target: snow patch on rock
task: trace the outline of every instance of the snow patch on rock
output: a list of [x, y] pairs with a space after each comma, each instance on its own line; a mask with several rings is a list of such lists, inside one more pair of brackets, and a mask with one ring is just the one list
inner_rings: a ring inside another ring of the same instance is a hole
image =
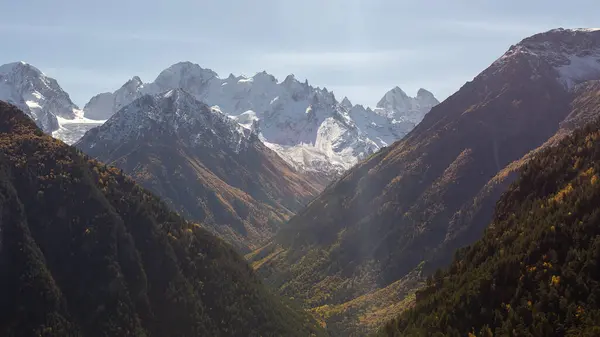
[[173, 89], [158, 94], [142, 96], [120, 110], [102, 125], [86, 134], [83, 139], [89, 134], [93, 140], [92, 144], [99, 142], [118, 144], [133, 139], [141, 140], [145, 137], [154, 137], [159, 134], [169, 134], [173, 137], [186, 140], [189, 146], [198, 146], [207, 147], [226, 146], [238, 153], [250, 140], [250, 132], [221, 112], [218, 108], [209, 106], [199, 101], [195, 97], [181, 89]]
[[79, 110], [77, 106], [71, 101], [68, 94], [64, 92], [55, 80], [45, 75], [38, 69], [31, 65], [24, 62], [16, 62], [0, 66], [0, 99], [16, 105], [31, 117], [44, 132], [51, 132], [57, 130], [59, 126], [57, 117], [68, 119], [72, 119], [76, 117], [75, 112]]

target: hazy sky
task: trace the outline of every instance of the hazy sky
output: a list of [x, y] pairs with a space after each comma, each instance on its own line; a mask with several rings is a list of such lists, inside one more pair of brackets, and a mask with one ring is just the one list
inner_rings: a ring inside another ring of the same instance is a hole
[[145, 82], [154, 80], [160, 71], [175, 62], [188, 60], [214, 70], [225, 78], [229, 73], [251, 75], [265, 69], [282, 81], [289, 72], [311, 84], [332, 89], [339, 99], [346, 95], [354, 102], [373, 106], [386, 91], [397, 85], [413, 96], [420, 86], [429, 89], [440, 98], [445, 98], [499, 57], [509, 46], [534, 33], [557, 27], [600, 27], [600, 0], [412, 0], [174, 0], [168, 1], [146, 0], [0, 0], [0, 38], [2, 42], [0, 64], [20, 60], [29, 62], [56, 79], [81, 107], [95, 94], [116, 89], [135, 74]]

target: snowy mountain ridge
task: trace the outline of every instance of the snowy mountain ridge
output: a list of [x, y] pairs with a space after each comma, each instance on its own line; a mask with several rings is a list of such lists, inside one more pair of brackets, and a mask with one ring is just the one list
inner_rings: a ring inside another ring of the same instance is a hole
[[[510, 64], [511, 60], [519, 57], [526, 58], [537, 72], [533, 77], [540, 77], [540, 72], [552, 71], [557, 80], [568, 90], [572, 90], [578, 83], [599, 78], [600, 74], [600, 29], [595, 28], [567, 29], [559, 28], [529, 37], [514, 45], [492, 65], [491, 69], [495, 72], [500, 71]], [[549, 65], [551, 69], [541, 69], [539, 64]]]
[[292, 75], [287, 76], [281, 83], [273, 76], [263, 71], [251, 77], [230, 75], [226, 78], [220, 78], [215, 72], [190, 62], [182, 62], [173, 65], [160, 73], [154, 82], [144, 84], [138, 76], [134, 77], [113, 93], [104, 93], [96, 96], [83, 108], [88, 118], [105, 119], [145, 94], [155, 94], [179, 88], [228, 115], [251, 132], [257, 133], [263, 142], [278, 153], [290, 164], [300, 170], [337, 175], [349, 168], [361, 159], [401, 138], [416, 125], [437, 101], [431, 94], [423, 89], [414, 99], [407, 95], [386, 94], [385, 104], [374, 110], [357, 105], [353, 106], [346, 97], [340, 104], [332, 93], [325, 88], [311, 87], [307, 81], [301, 83]]
[[[147, 94], [137, 99], [120, 110], [101, 126], [94, 130], [95, 140], [113, 144], [117, 144], [133, 139], [138, 139], [153, 133], [163, 135], [173, 134], [188, 135], [187, 145], [193, 146], [199, 144], [205, 147], [227, 146], [237, 153], [242, 147], [246, 146], [252, 133], [244, 128], [214, 107], [210, 107], [199, 101], [195, 97], [181, 89], [174, 89], [154, 95]], [[95, 147], [94, 142], [89, 147]]]
[[46, 132], [52, 132], [59, 129], [58, 117], [70, 120], [82, 115], [82, 111], [72, 102], [68, 94], [60, 87], [55, 79], [48, 77], [38, 69], [28, 63], [22, 62], [16, 62], [0, 66], [0, 100], [4, 100], [17, 106], [30, 116]]

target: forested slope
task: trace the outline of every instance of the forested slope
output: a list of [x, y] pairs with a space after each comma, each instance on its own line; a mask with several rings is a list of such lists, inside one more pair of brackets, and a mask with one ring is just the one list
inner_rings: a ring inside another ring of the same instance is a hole
[[284, 304], [268, 292], [244, 261], [232, 248], [197, 225], [187, 222], [169, 210], [164, 203], [115, 169], [83, 156], [79, 151], [43, 134], [31, 120], [13, 106], [0, 102], [0, 300], [0, 336], [299, 336], [322, 335], [320, 331], [308, 317]]
[[439, 271], [429, 279], [425, 288], [417, 292], [417, 303], [415, 308], [403, 314], [380, 331], [380, 336], [465, 336], [470, 333], [481, 336], [600, 336], [600, 219], [600, 122], [595, 122], [564, 140], [556, 147], [547, 149], [537, 156], [524, 167], [519, 178], [502, 197], [497, 206], [493, 221], [483, 238], [470, 247], [458, 251], [450, 268], [443, 272]]

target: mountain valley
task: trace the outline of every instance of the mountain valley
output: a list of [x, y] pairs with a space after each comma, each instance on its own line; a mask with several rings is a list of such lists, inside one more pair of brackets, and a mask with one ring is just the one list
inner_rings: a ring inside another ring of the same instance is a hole
[[399, 87], [391, 88], [374, 107], [366, 107], [290, 75], [281, 82], [265, 71], [250, 76], [220, 75], [193, 62], [175, 62], [149, 83], [135, 75], [116, 91], [97, 94], [81, 110], [55, 81], [27, 62], [0, 65], [0, 102], [0, 125], [0, 271], [0, 297], [8, 299], [0, 305], [0, 335], [17, 336], [368, 336], [594, 336], [600, 333], [595, 303], [598, 292], [598, 192], [600, 124], [600, 29], [558, 29], [539, 33], [521, 40], [441, 103], [428, 90], [420, 89], [413, 98]]
[[[594, 84], [579, 84], [588, 80], [599, 79], [600, 63], [588, 59], [600, 59], [600, 31], [557, 29], [524, 39], [470, 82], [427, 114], [421, 123], [403, 139], [355, 166], [288, 222], [269, 245], [247, 256], [268, 283], [286, 296], [292, 296], [322, 316], [330, 331], [337, 335], [347, 335], [362, 331], [368, 316], [386, 309], [375, 301], [356, 311], [345, 311], [353, 301], [382, 290], [387, 298], [396, 298], [388, 307], [404, 301], [415, 293], [397, 285], [412, 281], [417, 284], [437, 269], [449, 263], [455, 250], [480, 238], [491, 219], [495, 203], [517, 175], [516, 170], [528, 161], [535, 150], [547, 143], [555, 142], [571, 132], [579, 115], [584, 120], [594, 119], [598, 111], [591, 99], [597, 94]], [[375, 323], [380, 324], [390, 317], [389, 313]]]

